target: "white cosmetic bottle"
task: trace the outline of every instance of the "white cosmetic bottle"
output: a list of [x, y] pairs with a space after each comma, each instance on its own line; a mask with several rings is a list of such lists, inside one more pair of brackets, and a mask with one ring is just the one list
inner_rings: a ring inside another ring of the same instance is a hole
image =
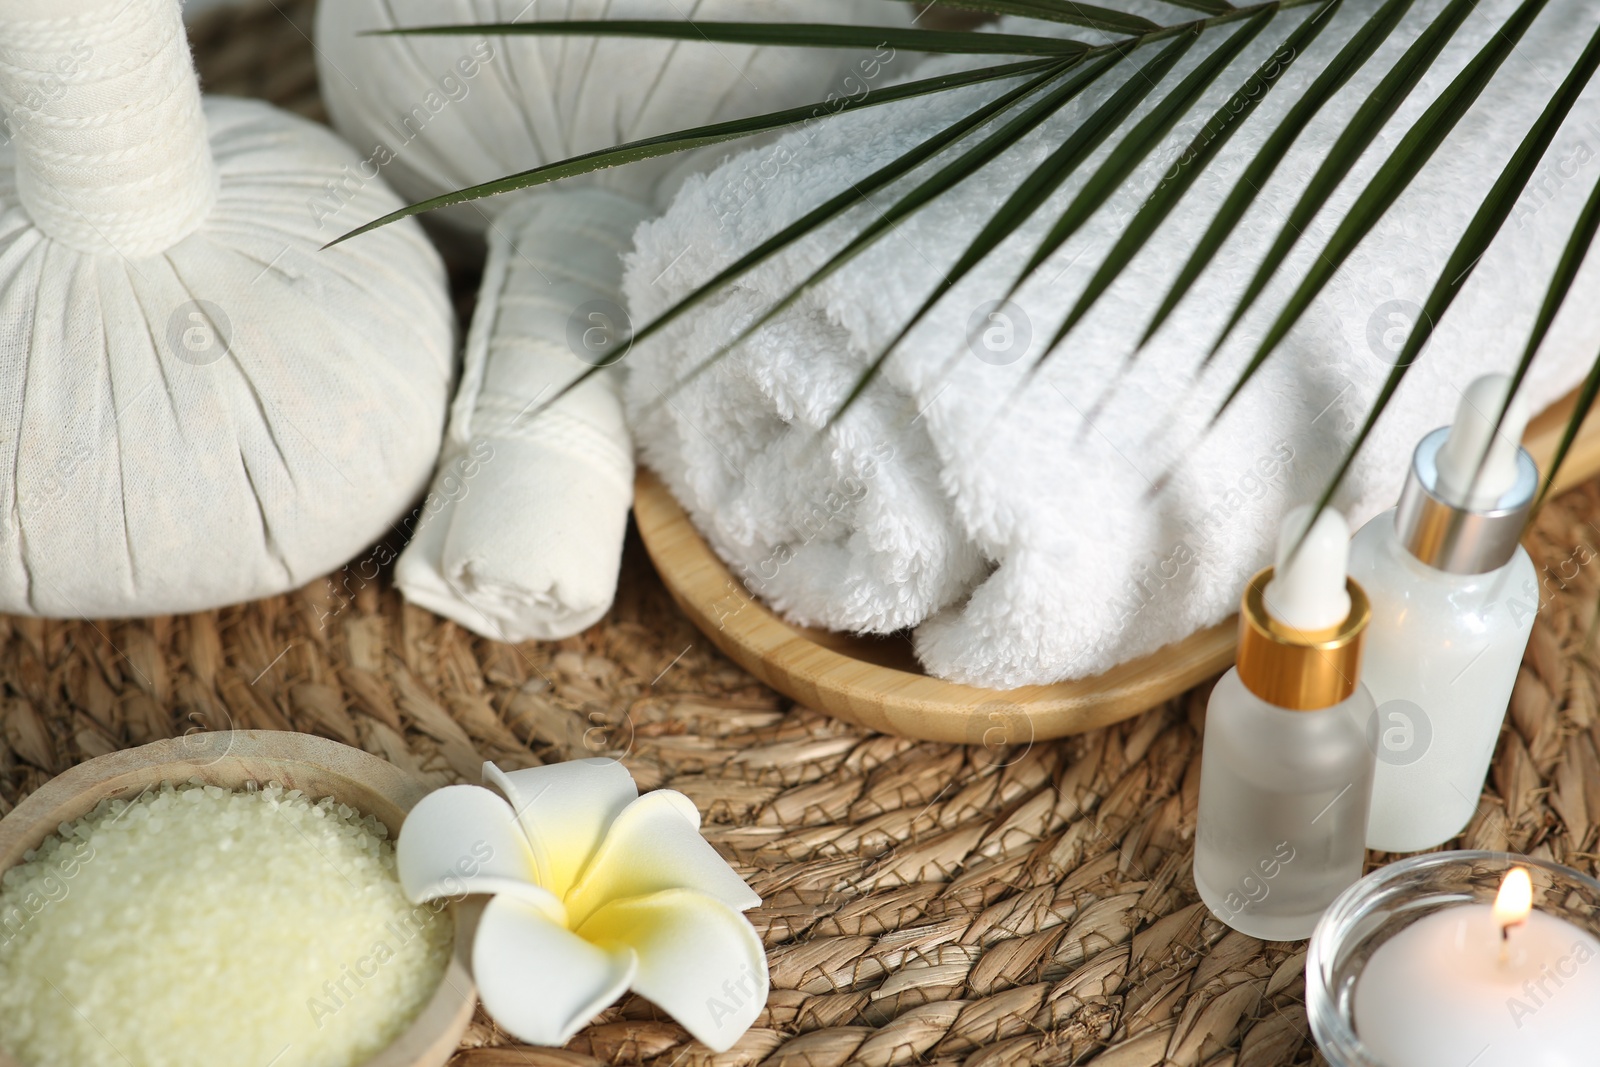
[[1349, 529], [1339, 513], [1325, 509], [1307, 535], [1300, 537], [1315, 509], [1307, 505], [1290, 513], [1284, 524], [1275, 566], [1251, 580], [1243, 597], [1238, 665], [1218, 682], [1209, 701], [1203, 746], [1194, 875], [1201, 898], [1216, 916], [1238, 931], [1267, 941], [1308, 938], [1326, 907], [1361, 876], [1374, 758], [1366, 737], [1375, 704], [1359, 678], [1369, 608], [1361, 586], [1346, 577]]
[[1432, 432], [1420, 443], [1398, 507], [1373, 518], [1354, 538], [1350, 571], [1370, 593], [1373, 613], [1370, 648], [1364, 678], [1379, 706], [1370, 739], [1379, 759], [1366, 844], [1387, 852], [1411, 852], [1436, 847], [1460, 833], [1474, 815], [1540, 600], [1534, 566], [1519, 541], [1537, 494], [1540, 475], [1532, 458], [1518, 445], [1528, 420], [1525, 405], [1514, 401], [1492, 443], [1490, 436], [1505, 401], [1509, 378], [1494, 374], [1477, 379], [1465, 393], [1454, 425]]

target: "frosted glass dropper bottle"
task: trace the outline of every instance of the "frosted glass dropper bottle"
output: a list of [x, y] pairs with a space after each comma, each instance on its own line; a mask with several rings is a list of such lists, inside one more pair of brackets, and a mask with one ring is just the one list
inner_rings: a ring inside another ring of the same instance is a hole
[[1454, 425], [1432, 432], [1419, 444], [1399, 506], [1374, 518], [1354, 538], [1350, 571], [1370, 593], [1373, 608], [1372, 637], [1364, 678], [1379, 706], [1371, 739], [1379, 759], [1367, 839], [1370, 848], [1408, 853], [1438, 846], [1461, 832], [1474, 814], [1537, 610], [1539, 597], [1535, 568], [1519, 542], [1537, 493], [1540, 472], [1519, 444], [1529, 416], [1520, 398], [1510, 405], [1498, 434], [1489, 440], [1510, 384], [1507, 376], [1491, 375], [1478, 378], [1465, 392]]
[[1350, 531], [1341, 514], [1327, 508], [1301, 540], [1315, 508], [1308, 506], [1293, 510], [1284, 522], [1275, 566], [1251, 580], [1243, 596], [1238, 664], [1217, 683], [1209, 701], [1203, 746], [1194, 875], [1201, 898], [1215, 915], [1234, 929], [1265, 941], [1309, 938], [1324, 909], [1362, 874], [1374, 755], [1366, 739], [1374, 704], [1359, 676], [1369, 609], [1362, 587], [1345, 577]]

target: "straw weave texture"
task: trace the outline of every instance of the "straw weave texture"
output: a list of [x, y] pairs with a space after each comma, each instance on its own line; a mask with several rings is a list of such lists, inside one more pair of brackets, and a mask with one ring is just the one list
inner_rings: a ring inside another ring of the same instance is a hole
[[[773, 986], [768, 1011], [734, 1050], [716, 1057], [636, 996], [607, 1011], [562, 1051], [517, 1047], [480, 1013], [451, 1067], [536, 1067], [606, 1063], [835, 1065], [1091, 1063], [1098, 1067], [1264, 1067], [1316, 1063], [1303, 1006], [1304, 944], [1266, 944], [1227, 930], [1199, 905], [1190, 876], [1204, 688], [1114, 728], [1063, 741], [994, 750], [921, 743], [866, 733], [785, 701], [726, 660], [676, 611], [636, 541], [630, 539], [617, 606], [603, 623], [571, 641], [510, 646], [484, 641], [398, 599], [387, 578], [362, 564], [295, 593], [235, 609], [187, 617], [94, 623], [0, 618], [0, 815], [53, 774], [89, 757], [194, 729], [289, 728], [322, 734], [383, 756], [437, 784], [478, 780], [483, 759], [513, 767], [595, 754], [620, 755], [645, 789], [671, 785], [701, 806], [707, 834], [766, 900], [752, 917], [770, 952]], [[1600, 591], [1600, 487], [1590, 485], [1551, 504], [1529, 539], [1546, 597], [1479, 812], [1457, 847], [1521, 850], [1595, 872], [1600, 819], [1600, 676], [1589, 633]], [[200, 69], [210, 90], [255, 95], [318, 116], [309, 40], [310, 4], [270, 0], [258, 7], [209, 15], [193, 28]]]

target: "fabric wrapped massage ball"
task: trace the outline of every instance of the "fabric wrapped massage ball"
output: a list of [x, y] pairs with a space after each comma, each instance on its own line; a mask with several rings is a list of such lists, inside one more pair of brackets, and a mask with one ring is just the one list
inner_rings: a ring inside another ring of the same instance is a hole
[[9, 118], [0, 168], [0, 611], [54, 616], [128, 616], [199, 610], [285, 591], [327, 572], [371, 544], [422, 494], [437, 453], [452, 375], [454, 328], [441, 262], [414, 223], [390, 227], [366, 241], [321, 251], [330, 235], [315, 207], [331, 188], [368, 218], [400, 203], [334, 133], [261, 103], [200, 96], [177, 0], [3, 0], [0, 4], [0, 102]]
[[[531, 5], [524, 0], [342, 0], [318, 4], [316, 31], [321, 89], [336, 126], [402, 195], [416, 201], [625, 142], [827, 99], [858, 98], [911, 66], [915, 59], [884, 46], [874, 55], [831, 49], [764, 47], [644, 38], [542, 36], [375, 35], [382, 31], [421, 26], [607, 20], [782, 22], [907, 26], [913, 5], [881, 0], [700, 0], [686, 8], [670, 0], [577, 0]], [[749, 142], [737, 141], [615, 167], [561, 182], [556, 188], [598, 187], [663, 211], [685, 177], [705, 171]], [[481, 233], [524, 193], [448, 208], [434, 216]], [[338, 215], [348, 229], [370, 219], [346, 210]]]

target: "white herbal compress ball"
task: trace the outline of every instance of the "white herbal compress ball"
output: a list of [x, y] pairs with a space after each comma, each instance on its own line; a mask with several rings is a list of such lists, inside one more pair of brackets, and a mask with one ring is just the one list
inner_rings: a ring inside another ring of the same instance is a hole
[[[747, 142], [608, 169], [554, 185], [462, 205], [443, 213], [454, 225], [488, 232], [489, 258], [432, 498], [442, 503], [421, 522], [395, 573], [403, 594], [481, 634], [511, 641], [570, 636], [597, 621], [612, 603], [632, 490], [633, 453], [611, 372], [599, 375], [533, 419], [529, 411], [593, 365], [621, 358], [626, 348], [620, 261], [639, 222], [659, 214], [683, 179]], [[525, 0], [329, 0], [319, 6], [317, 31], [322, 88], [336, 125], [402, 193], [419, 200], [576, 155], [694, 126], [871, 92], [910, 62], [887, 47], [864, 53], [603, 37], [362, 36], [363, 32], [409, 26], [540, 20], [627, 19], [682, 20], [686, 11], [673, 0], [580, 0], [532, 5]], [[878, 0], [702, 0], [691, 7], [696, 20], [831, 22], [905, 26], [909, 5]], [[372, 218], [329, 201], [345, 230]], [[785, 165], [780, 158], [751, 168], [752, 189]], [[739, 197], [729, 197], [729, 215], [744, 207]]]
[[116, 616], [197, 610], [283, 591], [326, 573], [375, 540], [424, 489], [435, 458], [450, 384], [453, 328], [441, 265], [417, 226], [390, 227], [367, 242], [324, 251], [313, 202], [333, 186], [368, 216], [397, 207], [394, 195], [359, 171], [357, 156], [331, 132], [260, 103], [200, 97], [176, 0], [0, 0], [0, 99], [8, 119], [0, 166], [0, 611], [61, 616]]

